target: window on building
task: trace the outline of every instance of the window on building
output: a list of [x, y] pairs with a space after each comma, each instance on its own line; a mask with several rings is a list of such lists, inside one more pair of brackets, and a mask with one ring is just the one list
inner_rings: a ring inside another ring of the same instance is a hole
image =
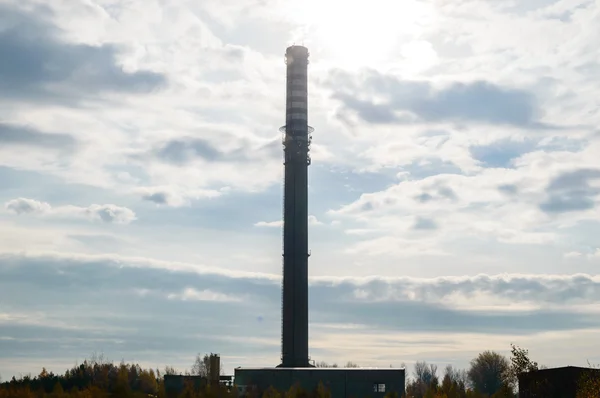
[[373, 384], [373, 391], [376, 392], [385, 392], [386, 390], [386, 385], [382, 383], [377, 383]]

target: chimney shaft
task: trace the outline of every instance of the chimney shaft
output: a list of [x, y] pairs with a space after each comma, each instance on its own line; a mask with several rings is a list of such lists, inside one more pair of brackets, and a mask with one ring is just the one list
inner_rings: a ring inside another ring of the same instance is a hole
[[282, 298], [282, 362], [280, 367], [310, 367], [308, 349], [308, 206], [307, 202], [309, 153], [312, 128], [308, 126], [307, 93], [307, 81], [308, 51], [304, 46], [290, 46], [286, 51], [287, 78], [286, 89], [286, 124], [281, 130], [284, 134], [284, 170], [283, 231], [283, 275]]

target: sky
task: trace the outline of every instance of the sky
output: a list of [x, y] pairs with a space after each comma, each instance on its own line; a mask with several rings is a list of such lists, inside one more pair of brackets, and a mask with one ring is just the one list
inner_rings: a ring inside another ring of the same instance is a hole
[[60, 373], [94, 354], [156, 368], [190, 369], [196, 353], [220, 353], [226, 374], [239, 366], [274, 366], [280, 362], [282, 151], [280, 127], [285, 121], [285, 47], [299, 43], [309, 47], [309, 120], [314, 129], [309, 184], [310, 353], [312, 360], [386, 367], [422, 361], [465, 368], [478, 353], [489, 349], [508, 355], [511, 342], [529, 350], [533, 359], [548, 367], [600, 363], [600, 170], [599, 44], [600, 1], [564, 0], [355, 0], [0, 0], [0, 378], [39, 373], [42, 367]]

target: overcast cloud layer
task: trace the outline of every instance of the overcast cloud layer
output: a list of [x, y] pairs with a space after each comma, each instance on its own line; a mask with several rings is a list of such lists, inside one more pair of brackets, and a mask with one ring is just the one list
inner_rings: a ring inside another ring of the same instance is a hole
[[385, 367], [420, 360], [462, 366], [486, 348], [507, 352], [511, 341], [528, 348], [537, 361], [549, 366], [584, 365], [599, 348], [600, 237], [600, 99], [596, 82], [600, 77], [599, 2], [578, 0], [546, 0], [531, 2], [385, 0], [346, 2], [338, 0], [197, 1], [0, 1], [0, 374], [3, 378], [48, 368], [58, 372], [95, 352], [154, 366], [190, 367], [195, 352], [221, 352], [227, 372], [240, 365], [277, 365], [279, 354], [282, 147], [278, 127], [284, 123], [285, 46], [302, 42], [310, 49], [310, 124], [315, 126], [310, 174], [311, 357], [315, 359]]

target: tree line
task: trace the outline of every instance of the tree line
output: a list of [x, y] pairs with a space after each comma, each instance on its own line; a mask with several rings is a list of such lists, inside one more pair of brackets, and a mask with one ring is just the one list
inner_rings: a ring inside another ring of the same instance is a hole
[[[518, 397], [519, 382], [518, 378], [521, 373], [538, 371], [546, 368], [530, 358], [528, 350], [512, 344], [510, 358], [493, 351], [484, 351], [471, 360], [468, 369], [464, 370], [455, 369], [452, 365], [447, 365], [444, 370], [440, 381], [437, 365], [422, 361], [415, 364], [412, 377], [407, 380], [406, 387], [406, 397], [417, 398], [511, 398]], [[600, 398], [600, 378], [597, 373], [585, 372], [580, 380], [577, 380], [577, 398]], [[547, 386], [543, 380], [533, 386], [535, 397], [546, 397], [548, 392]]]
[[[412, 376], [407, 376], [405, 385], [406, 397], [415, 398], [481, 398], [485, 397], [496, 398], [514, 397], [517, 387], [517, 376], [520, 372], [538, 370], [537, 363], [530, 361], [528, 351], [512, 344], [511, 356], [510, 360], [501, 354], [491, 351], [482, 352], [470, 362], [469, 370], [456, 369], [451, 365], [446, 366], [441, 375], [436, 364], [431, 364], [424, 361], [419, 361], [415, 363]], [[330, 365], [325, 362], [317, 362], [316, 367], [337, 367], [337, 364]], [[356, 363], [349, 362], [345, 367], [358, 367]]]
[[[0, 383], [0, 398], [167, 398], [163, 381], [163, 375], [194, 375], [207, 376], [210, 372], [210, 364], [209, 355], [198, 354], [189, 370], [181, 372], [169, 365], [162, 370], [156, 369], [144, 369], [136, 364], [127, 364], [123, 362], [115, 364], [104, 359], [102, 355], [95, 355], [91, 358], [59, 375], [49, 372], [45, 368], [36, 376], [26, 375]], [[518, 385], [518, 375], [523, 372], [536, 371], [545, 367], [530, 359], [528, 351], [512, 344], [510, 358], [493, 351], [484, 351], [473, 358], [468, 369], [457, 369], [448, 364], [440, 373], [437, 365], [421, 361], [415, 364], [413, 374], [406, 379], [405, 394], [406, 398], [515, 398]], [[189, 387], [182, 391], [179, 398], [238, 397], [238, 392], [236, 388], [229, 389], [223, 386], [207, 386], [199, 391]], [[329, 398], [327, 390], [321, 385], [313, 392], [307, 392], [294, 385], [288, 392], [280, 392], [270, 389], [263, 394], [263, 398], [295, 398], [308, 397]], [[600, 398], [600, 377], [588, 373], [579, 382], [578, 398]], [[324, 362], [317, 362], [316, 367], [338, 367]], [[344, 367], [360, 367], [355, 362], [347, 362]], [[398, 398], [390, 395], [386, 398]]]

